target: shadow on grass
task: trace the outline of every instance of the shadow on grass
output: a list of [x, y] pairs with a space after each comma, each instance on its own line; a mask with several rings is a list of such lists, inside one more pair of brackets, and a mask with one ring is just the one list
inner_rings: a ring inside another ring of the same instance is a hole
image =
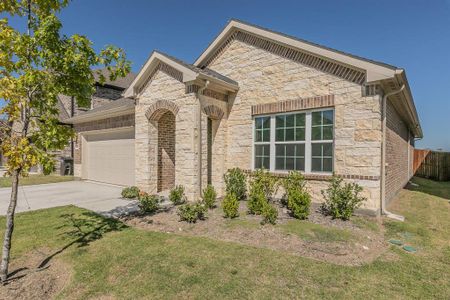
[[58, 229], [70, 227], [72, 229], [61, 234], [73, 240], [47, 257], [38, 265], [38, 269], [43, 268], [57, 255], [61, 253], [71, 246], [75, 245], [79, 247], [83, 247], [87, 246], [92, 242], [102, 238], [107, 233], [115, 231], [120, 231], [128, 227], [118, 220], [101, 216], [93, 212], [84, 212], [80, 215], [74, 214], [64, 214], [59, 217], [64, 218], [65, 224], [59, 227]]
[[450, 201], [450, 181], [436, 181], [419, 177], [415, 177], [411, 180], [412, 184], [408, 183], [405, 188], [405, 189], [424, 193], [442, 198]]

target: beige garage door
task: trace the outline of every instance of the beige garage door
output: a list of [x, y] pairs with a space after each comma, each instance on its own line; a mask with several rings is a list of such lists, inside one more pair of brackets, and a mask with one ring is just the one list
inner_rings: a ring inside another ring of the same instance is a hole
[[135, 175], [134, 130], [122, 130], [118, 131], [98, 134], [92, 134], [85, 136], [85, 146], [83, 150], [83, 177], [90, 180], [121, 185], [127, 186], [134, 185], [135, 181]]

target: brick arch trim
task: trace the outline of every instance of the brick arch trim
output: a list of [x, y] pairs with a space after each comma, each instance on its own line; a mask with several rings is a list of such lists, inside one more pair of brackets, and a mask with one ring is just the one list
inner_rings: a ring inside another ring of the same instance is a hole
[[162, 115], [168, 111], [169, 111], [175, 116], [176, 116], [179, 110], [178, 106], [172, 101], [166, 100], [158, 100], [158, 101], [151, 105], [147, 110], [145, 114], [147, 118], [151, 121], [158, 121]]
[[223, 110], [217, 106], [213, 105], [208, 105], [203, 108], [203, 111], [209, 118], [217, 120], [223, 119], [222, 118], [224, 114]]

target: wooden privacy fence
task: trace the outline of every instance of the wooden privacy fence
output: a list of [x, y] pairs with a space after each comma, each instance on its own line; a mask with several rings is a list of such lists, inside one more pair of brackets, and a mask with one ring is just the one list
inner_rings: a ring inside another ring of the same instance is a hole
[[428, 178], [440, 181], [446, 181], [450, 180], [450, 152], [438, 152], [429, 150], [425, 150], [415, 149], [414, 154], [413, 169], [416, 176]]

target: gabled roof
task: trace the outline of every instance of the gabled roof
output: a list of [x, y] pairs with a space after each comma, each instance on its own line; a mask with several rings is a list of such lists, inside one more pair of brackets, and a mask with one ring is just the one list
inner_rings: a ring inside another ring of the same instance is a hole
[[136, 91], [140, 86], [144, 84], [153, 71], [161, 62], [168, 65], [173, 68], [182, 73], [182, 82], [192, 82], [199, 79], [209, 80], [227, 90], [232, 91], [238, 90], [238, 83], [231, 79], [207, 68], [202, 69], [171, 56], [158, 51], [153, 51], [149, 58], [131, 84], [124, 93], [124, 97], [132, 97], [136, 96]]
[[110, 80], [109, 75], [110, 73], [107, 68], [102, 68], [104, 69], [99, 69], [93, 70], [93, 76], [97, 83], [99, 83], [100, 78], [100, 74], [101, 74], [105, 77], [105, 81], [102, 85], [109, 87], [115, 87], [123, 90], [127, 88], [135, 78], [137, 74], [130, 72], [124, 77], [118, 77], [116, 80], [112, 81]]
[[227, 41], [237, 32], [242, 32], [277, 44], [288, 48], [306, 53], [357, 70], [365, 73], [365, 80], [364, 84], [373, 83], [392, 86], [393, 81], [398, 88], [404, 83], [406, 87], [400, 96], [402, 104], [402, 108], [406, 110], [406, 121], [416, 137], [423, 137], [422, 131], [417, 113], [404, 69], [380, 62], [364, 58], [317, 44], [281, 33], [247, 23], [236, 19], [232, 19], [196, 60], [194, 65], [200, 68], [207, 68], [210, 61]]

